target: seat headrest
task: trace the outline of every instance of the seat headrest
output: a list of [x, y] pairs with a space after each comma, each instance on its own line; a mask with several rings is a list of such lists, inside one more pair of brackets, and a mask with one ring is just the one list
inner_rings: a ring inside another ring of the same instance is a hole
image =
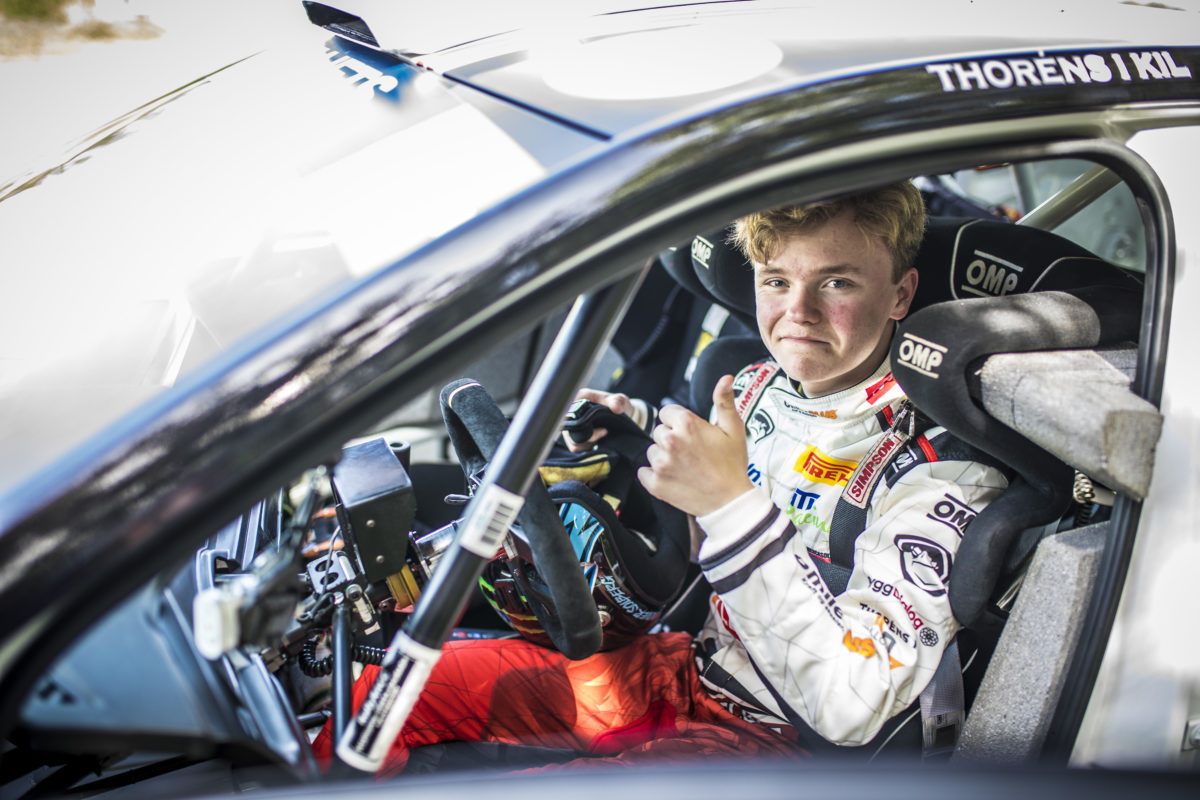
[[717, 299], [699, 282], [690, 252], [693, 245], [689, 244], [669, 249], [660, 254], [659, 260], [667, 274], [678, 284], [690, 293], [708, 303], [717, 303]]
[[1030, 227], [976, 218], [931, 217], [915, 261], [920, 276], [916, 296], [909, 313], [937, 302], [978, 297], [997, 297], [1036, 291], [1063, 290], [1084, 286], [1107, 285], [1138, 286], [1138, 280], [1125, 271], [1101, 259], [1082, 247], [1054, 233]]
[[[1138, 286], [1138, 279], [1059, 235], [1034, 228], [978, 218], [931, 217], [914, 263], [920, 275], [917, 293], [909, 313], [937, 302], [975, 297], [992, 297], [1046, 290], [1062, 290], [1087, 285], [1111, 285]], [[753, 268], [740, 251], [727, 242], [731, 227], [693, 238], [691, 258], [697, 279], [719, 303], [753, 320], [754, 314]]]
[[691, 246], [691, 262], [697, 280], [718, 303], [749, 322], [752, 329], [756, 327], [755, 318], [755, 298], [752, 266], [739, 250], [728, 242], [732, 229], [731, 225], [724, 228], [694, 237]]

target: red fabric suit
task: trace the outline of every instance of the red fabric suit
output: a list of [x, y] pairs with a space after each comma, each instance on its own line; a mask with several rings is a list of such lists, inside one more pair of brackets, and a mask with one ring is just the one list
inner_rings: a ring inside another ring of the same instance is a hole
[[[572, 662], [559, 653], [520, 639], [449, 641], [406, 723], [386, 757], [379, 775], [395, 774], [405, 767], [411, 747], [450, 741], [484, 741], [579, 750], [618, 763], [696, 755], [794, 755], [801, 752], [792, 733], [779, 733], [770, 726], [743, 720], [717, 702], [699, 683], [689, 633], [646, 635], [619, 649]], [[368, 665], [353, 687], [354, 709], [360, 708], [380, 669]], [[328, 723], [313, 743], [319, 759], [327, 765], [333, 756], [332, 728]], [[596, 764], [594, 757], [568, 763]]]

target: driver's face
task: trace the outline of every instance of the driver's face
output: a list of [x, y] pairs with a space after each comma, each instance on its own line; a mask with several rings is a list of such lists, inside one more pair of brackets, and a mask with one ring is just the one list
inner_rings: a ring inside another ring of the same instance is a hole
[[893, 282], [893, 259], [882, 242], [870, 240], [855, 224], [852, 208], [847, 210], [810, 232], [789, 237], [766, 264], [755, 263], [756, 311], [760, 334], [769, 351], [788, 376], [799, 383], [807, 396], [821, 396], [844, 390], [869, 377], [886, 355], [895, 321], [905, 317], [917, 284], [916, 270], [910, 270], [897, 282]]

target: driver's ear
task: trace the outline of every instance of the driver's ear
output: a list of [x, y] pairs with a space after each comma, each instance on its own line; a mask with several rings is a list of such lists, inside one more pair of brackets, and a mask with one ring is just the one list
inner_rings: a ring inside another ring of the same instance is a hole
[[889, 317], [895, 320], [903, 319], [907, 314], [916, 292], [919, 276], [916, 268], [910, 268], [902, 277], [896, 286], [896, 299], [891, 313]]

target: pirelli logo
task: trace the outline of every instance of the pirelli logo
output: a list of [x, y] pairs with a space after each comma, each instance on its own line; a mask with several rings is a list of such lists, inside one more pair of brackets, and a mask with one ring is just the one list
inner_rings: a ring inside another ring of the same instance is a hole
[[831, 485], [845, 484], [857, 466], [856, 462], [839, 459], [826, 455], [810, 445], [801, 455], [794, 466], [795, 471], [815, 482]]

